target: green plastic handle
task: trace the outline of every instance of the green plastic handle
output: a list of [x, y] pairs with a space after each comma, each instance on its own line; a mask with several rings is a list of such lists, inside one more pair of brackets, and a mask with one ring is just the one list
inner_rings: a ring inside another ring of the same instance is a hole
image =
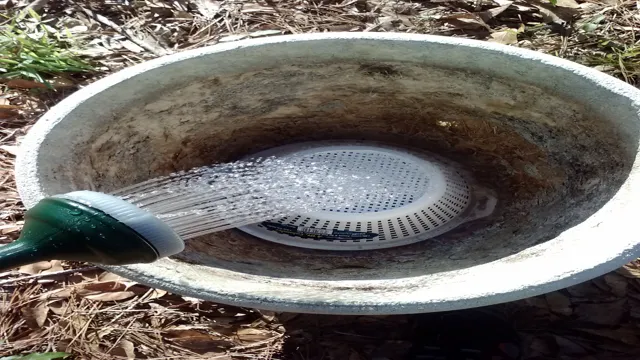
[[147, 241], [134, 230], [105, 213], [99, 210], [71, 200], [51, 197], [43, 199], [25, 214], [25, 224], [19, 239], [10, 244], [0, 247], [0, 272], [39, 261], [56, 259], [89, 262], [107, 265], [120, 265], [152, 262], [158, 259], [158, 253]]

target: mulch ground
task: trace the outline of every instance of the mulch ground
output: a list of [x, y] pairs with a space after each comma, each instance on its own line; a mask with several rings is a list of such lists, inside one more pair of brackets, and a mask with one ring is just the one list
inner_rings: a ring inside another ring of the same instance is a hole
[[[636, 86], [640, 75], [640, 43], [634, 35], [640, 28], [640, 4], [634, 0], [558, 0], [555, 6], [545, 0], [411, 1], [358, 0], [258, 1], [169, 0], [43, 1], [0, 0], [0, 10], [11, 18], [30, 6], [51, 30], [69, 32], [81, 45], [79, 52], [97, 67], [92, 75], [63, 75], [56, 77], [53, 90], [32, 81], [1, 80], [0, 85], [0, 244], [16, 239], [21, 229], [24, 211], [13, 181], [13, 166], [20, 139], [43, 112], [80, 87], [117, 70], [159, 56], [203, 46], [249, 38], [296, 33], [336, 31], [368, 31], [422, 33], [471, 38], [537, 50], [589, 65]], [[79, 359], [282, 359], [404, 359], [412, 345], [414, 316], [375, 316], [342, 317], [268, 312], [222, 305], [152, 289], [105, 272], [90, 265], [53, 261], [40, 263], [0, 274], [0, 356], [58, 351], [72, 354]], [[523, 359], [640, 359], [640, 265], [633, 263], [613, 273], [561, 291], [487, 308], [511, 324], [521, 337], [524, 351]]]

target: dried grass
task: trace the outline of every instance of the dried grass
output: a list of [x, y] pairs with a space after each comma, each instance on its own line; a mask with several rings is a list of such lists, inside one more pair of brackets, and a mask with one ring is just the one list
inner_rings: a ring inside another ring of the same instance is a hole
[[[16, 190], [12, 170], [19, 140], [39, 115], [76, 88], [118, 69], [167, 53], [251, 37], [296, 33], [338, 31], [371, 31], [425, 33], [484, 39], [545, 52], [590, 65], [636, 85], [640, 71], [639, 45], [636, 33], [640, 28], [640, 5], [634, 0], [573, 1], [558, 0], [556, 8], [543, 1], [470, 1], [300, 0], [226, 1], [200, 0], [37, 1], [34, 7], [51, 28], [68, 30], [82, 45], [81, 55], [97, 67], [98, 72], [89, 78], [71, 77], [54, 91], [41, 88], [36, 82], [0, 83], [0, 243], [16, 239], [22, 224], [23, 208]], [[118, 359], [137, 358], [160, 359], [324, 359], [402, 358], [411, 344], [410, 316], [382, 317], [331, 317], [261, 312], [191, 299], [142, 286], [88, 267], [79, 272], [63, 271], [87, 265], [48, 263], [0, 274], [0, 356], [34, 352], [68, 351], [80, 359]], [[640, 266], [631, 263], [624, 269], [567, 290], [491, 308], [503, 314], [519, 329], [526, 346], [525, 359], [546, 358], [586, 359], [639, 358]], [[0, 0], [0, 9], [16, 14], [30, 4], [21, 0]]]

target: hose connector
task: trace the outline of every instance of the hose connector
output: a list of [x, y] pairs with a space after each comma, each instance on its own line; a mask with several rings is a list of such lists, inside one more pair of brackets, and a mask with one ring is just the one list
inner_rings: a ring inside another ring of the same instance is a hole
[[170, 227], [150, 213], [114, 196], [90, 191], [79, 191], [43, 199], [25, 214], [25, 224], [19, 239], [10, 244], [0, 247], [0, 271], [40, 261], [55, 259], [88, 262], [106, 265], [121, 265], [137, 263], [149, 263], [161, 258], [176, 254], [184, 250], [184, 242]]

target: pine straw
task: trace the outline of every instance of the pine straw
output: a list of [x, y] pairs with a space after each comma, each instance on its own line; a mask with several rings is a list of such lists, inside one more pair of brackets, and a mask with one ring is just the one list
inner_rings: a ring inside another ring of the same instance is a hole
[[[277, 353], [284, 331], [278, 324], [274, 324], [272, 315], [253, 310], [221, 305], [178, 296], [130, 282], [112, 274], [90, 269], [78, 274], [65, 274], [61, 276], [48, 276], [34, 282], [10, 282], [4, 289], [13, 291], [4, 294], [1, 310], [0, 325], [0, 337], [8, 342], [1, 347], [0, 356], [24, 352], [66, 351], [82, 358], [114, 358], [132, 356], [147, 358], [214, 359], [232, 356], [254, 356], [258, 358], [269, 358], [269, 354]], [[47, 263], [38, 263], [38, 267], [46, 267]]]
[[580, 30], [575, 32], [566, 43], [562, 55], [570, 59], [601, 70], [637, 86], [640, 79], [640, 39], [636, 36], [640, 30], [640, 7], [636, 1], [622, 1], [613, 6], [591, 6], [587, 8], [581, 20], [576, 25]]
[[[15, 155], [17, 151], [16, 142], [17, 138], [25, 134], [25, 126], [29, 123], [22, 118], [17, 116], [12, 116], [12, 121], [5, 122], [0, 118], [0, 197], [3, 201], [0, 201], [0, 244], [9, 242], [14, 239], [21, 229], [23, 208], [18, 194], [13, 176], [13, 170]], [[0, 114], [18, 114], [19, 105], [5, 105], [3, 110], [0, 101]]]
[[[592, 66], [636, 85], [640, 74], [639, 43], [635, 34], [640, 28], [639, 4], [634, 0], [583, 1], [558, 0], [559, 7], [551, 7], [543, 0], [518, 1], [509, 5], [506, 0], [486, 1], [285, 0], [237, 1], [190, 0], [102, 1], [49, 0], [41, 12], [44, 22], [53, 29], [68, 29], [83, 46], [81, 54], [94, 63], [98, 71], [89, 78], [69, 76], [55, 92], [40, 89], [35, 83], [0, 83], [0, 243], [16, 239], [21, 227], [23, 208], [16, 190], [12, 170], [18, 142], [38, 116], [62, 98], [86, 84], [119, 69], [162, 55], [217, 43], [271, 35], [334, 31], [374, 31], [436, 34], [495, 41], [549, 53]], [[410, 316], [374, 317], [337, 317], [261, 312], [187, 298], [142, 286], [81, 265], [53, 262], [0, 274], [0, 356], [43, 351], [68, 351], [80, 359], [127, 358], [171, 359], [360, 359], [373, 358], [400, 359], [411, 345]], [[559, 292], [490, 308], [513, 322], [522, 335], [526, 349], [525, 359], [555, 358], [578, 359], [639, 359], [640, 269], [633, 263], [623, 270]], [[29, 3], [24, 0], [0, 1], [0, 10], [19, 11]], [[84, 268], [79, 274], [59, 273], [73, 268]], [[36, 279], [17, 280], [37, 273]]]
[[[0, 348], [0, 356], [21, 352], [66, 351], [81, 359], [133, 358], [162, 359], [368, 359], [404, 359], [414, 340], [412, 329], [416, 316], [329, 316], [267, 312], [222, 305], [171, 294], [134, 283], [96, 269], [86, 269], [80, 274], [44, 276], [30, 282], [10, 281], [0, 304], [0, 337], [6, 341]], [[519, 333], [524, 345], [524, 359], [609, 359], [637, 359], [640, 354], [640, 265], [632, 264], [618, 271], [561, 291], [520, 301], [483, 308], [510, 322]], [[60, 264], [40, 263], [22, 271], [48, 271], [47, 266], [58, 268]]]

